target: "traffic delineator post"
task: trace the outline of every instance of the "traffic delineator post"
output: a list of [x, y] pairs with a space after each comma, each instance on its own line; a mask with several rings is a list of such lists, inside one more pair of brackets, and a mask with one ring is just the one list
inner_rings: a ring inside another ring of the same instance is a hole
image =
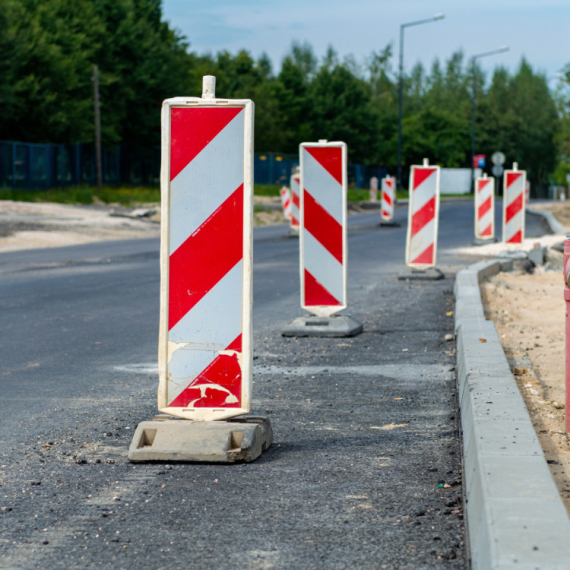
[[504, 175], [503, 204], [503, 241], [508, 244], [520, 244], [524, 241], [525, 227], [525, 201], [524, 197], [526, 184], [526, 171], [518, 170], [518, 164], [514, 162], [512, 170], [505, 170]]
[[299, 231], [300, 209], [300, 175], [299, 168], [296, 168], [291, 176], [290, 181], [291, 194], [292, 202], [292, 216], [290, 221], [290, 225], [291, 229], [297, 232]]
[[387, 176], [381, 180], [381, 217], [380, 226], [393, 227], [399, 226], [399, 224], [394, 221], [394, 213], [396, 198], [396, 181], [395, 177]]
[[530, 183], [527, 179], [525, 187], [525, 203], [528, 204], [529, 204], [530, 200]]
[[372, 203], [377, 201], [378, 187], [378, 178], [374, 176], [370, 178], [369, 195], [369, 199]]
[[409, 187], [409, 204], [406, 249], [406, 264], [412, 272], [401, 274], [398, 279], [440, 279], [444, 276], [436, 267], [439, 209], [440, 179], [440, 167], [436, 165], [429, 165], [429, 160], [425, 158], [422, 165], [415, 165], [411, 167]]
[[566, 433], [570, 433], [570, 232], [566, 237], [564, 244], [563, 273], [564, 283], [564, 298], [566, 307], [565, 314], [565, 321], [566, 325], [565, 330], [565, 429]]
[[480, 244], [495, 240], [495, 205], [494, 201], [495, 189], [495, 178], [484, 175], [475, 179], [475, 236], [476, 242]]
[[285, 186], [281, 188], [280, 193], [283, 211], [284, 216], [286, 220], [291, 220], [292, 214], [292, 202], [290, 189]]
[[346, 229], [347, 207], [347, 148], [345, 143], [322, 140], [317, 143], [301, 143], [300, 148], [301, 175], [300, 180], [300, 263], [301, 307], [314, 317], [302, 317], [291, 322], [281, 333], [286, 336], [351, 336], [362, 331], [362, 325], [349, 316], [333, 316], [347, 308], [347, 240]]
[[[215, 94], [215, 77], [205, 76], [202, 97], [178, 97], [165, 100], [162, 107], [161, 228], [161, 269], [158, 409], [167, 416], [194, 421], [165, 420], [177, 422], [175, 429], [163, 421], [136, 431], [128, 456], [134, 461], [170, 458], [197, 457], [203, 452], [208, 456], [207, 437], [196, 447], [201, 431], [208, 422], [227, 419], [249, 413], [251, 400], [252, 370], [252, 263], [253, 219], [253, 126], [254, 106], [251, 100], [216, 99]], [[161, 430], [176, 430], [179, 445], [168, 449], [169, 438], [160, 436]], [[254, 437], [259, 423], [250, 424], [239, 424]], [[226, 445], [236, 425], [227, 421]], [[211, 442], [219, 456], [220, 441]], [[180, 446], [186, 446], [186, 453], [181, 455]]]

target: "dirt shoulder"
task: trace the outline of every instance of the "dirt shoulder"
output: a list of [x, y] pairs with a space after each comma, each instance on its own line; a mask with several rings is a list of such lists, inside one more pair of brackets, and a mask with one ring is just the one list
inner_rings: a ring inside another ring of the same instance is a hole
[[531, 206], [536, 210], [543, 210], [552, 212], [560, 223], [564, 225], [566, 229], [570, 231], [570, 201], [565, 201], [563, 202], [557, 201], [533, 202]]
[[524, 272], [501, 273], [480, 286], [487, 318], [494, 321], [506, 355], [527, 407], [550, 468], [567, 508], [570, 514], [570, 441], [564, 430], [565, 371], [565, 305], [563, 297], [563, 281], [561, 271], [537, 271], [530, 275]]

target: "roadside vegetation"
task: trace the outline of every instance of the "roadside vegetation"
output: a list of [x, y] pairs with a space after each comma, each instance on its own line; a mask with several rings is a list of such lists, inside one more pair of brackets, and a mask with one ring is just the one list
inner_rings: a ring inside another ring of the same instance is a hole
[[[191, 38], [185, 39], [164, 20], [160, 0], [0, 0], [0, 131], [0, 140], [54, 143], [92, 143], [93, 137], [92, 65], [98, 64], [100, 76], [102, 139], [104, 147], [123, 143], [134, 149], [160, 145], [160, 107], [162, 99], [181, 94], [200, 95], [202, 75], [215, 74], [219, 96], [254, 99], [256, 105], [255, 150], [297, 153], [299, 142], [322, 139], [343, 140], [348, 144], [350, 162], [387, 167], [393, 174], [397, 160], [398, 82], [392, 43], [360, 62], [349, 56], [342, 58], [330, 47], [324, 57], [318, 58], [309, 44], [295, 44], [275, 69], [266, 54], [256, 58], [246, 51], [199, 54], [191, 49]], [[491, 75], [476, 67], [477, 113], [477, 152], [489, 156], [498, 149], [527, 170], [532, 186], [545, 188], [554, 176], [562, 183], [570, 169], [570, 66], [554, 83], [523, 58], [514, 72], [498, 65]], [[458, 51], [447, 61], [435, 60], [429, 69], [409, 63], [404, 83], [403, 155], [406, 174], [409, 166], [428, 156], [431, 162], [450, 167], [470, 167], [471, 71], [467, 55]], [[87, 199], [88, 190], [79, 188], [71, 193], [75, 201]], [[116, 198], [128, 199], [128, 194], [117, 188]]]

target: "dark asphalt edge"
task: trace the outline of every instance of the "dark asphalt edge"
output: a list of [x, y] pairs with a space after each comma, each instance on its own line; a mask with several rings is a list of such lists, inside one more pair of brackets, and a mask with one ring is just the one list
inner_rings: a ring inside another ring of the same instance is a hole
[[464, 490], [467, 531], [472, 568], [477, 569], [513, 568], [554, 569], [568, 568], [570, 557], [570, 519], [551, 474], [524, 402], [506, 359], [494, 323], [485, 319], [479, 286], [481, 280], [513, 267], [510, 259], [476, 263], [457, 273], [454, 289], [456, 302], [455, 325], [457, 348], [457, 382], [463, 434]]
[[537, 210], [533, 208], [527, 207], [526, 212], [530, 214], [542, 217], [545, 220], [553, 234], [566, 235], [567, 231], [564, 225], [560, 223], [553, 213], [549, 211]]

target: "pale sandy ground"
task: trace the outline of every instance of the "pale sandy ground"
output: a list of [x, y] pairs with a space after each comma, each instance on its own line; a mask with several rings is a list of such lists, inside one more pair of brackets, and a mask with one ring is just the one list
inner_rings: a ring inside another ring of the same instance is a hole
[[[101, 241], [158, 237], [160, 233], [160, 204], [144, 204], [137, 207], [153, 210], [156, 214], [143, 218], [135, 218], [127, 217], [137, 208], [127, 208], [116, 205], [102, 205], [80, 206], [50, 203], [36, 203], [5, 201], [0, 201], [0, 252], [37, 248], [56, 247]], [[255, 197], [255, 208], [254, 215], [255, 225], [265, 225], [285, 222], [280, 203], [280, 198]]]
[[568, 437], [564, 432], [565, 329], [564, 284], [561, 270], [545, 272], [537, 270], [533, 276], [519, 271], [498, 274], [480, 288], [488, 319], [494, 320], [506, 354], [526, 404], [550, 468], [567, 508], [570, 514], [570, 445]]

